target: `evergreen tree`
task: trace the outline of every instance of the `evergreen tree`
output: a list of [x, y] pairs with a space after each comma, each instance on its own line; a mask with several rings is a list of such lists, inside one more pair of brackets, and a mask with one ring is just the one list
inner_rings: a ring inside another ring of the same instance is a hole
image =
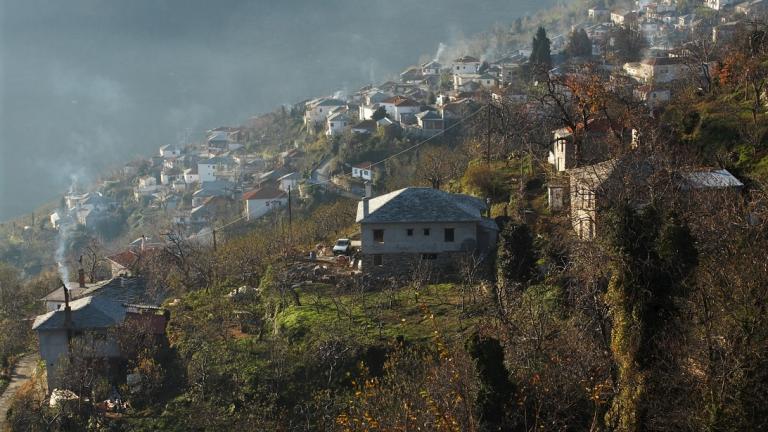
[[509, 287], [515, 284], [521, 284], [527, 281], [530, 277], [535, 265], [536, 259], [533, 242], [533, 237], [531, 232], [527, 225], [521, 224], [508, 223], [500, 233], [499, 243], [497, 255], [497, 274], [498, 284], [503, 287]]
[[381, 106], [371, 115], [371, 119], [377, 121], [387, 117], [387, 113], [385, 107]]
[[505, 419], [508, 418], [507, 411], [516, 388], [509, 378], [509, 373], [504, 363], [504, 353], [503, 348], [497, 339], [481, 336], [475, 332], [468, 342], [467, 347], [470, 356], [475, 360], [480, 386], [476, 402], [477, 414], [480, 420], [482, 431], [505, 430]]
[[566, 48], [566, 54], [571, 57], [589, 57], [592, 53], [592, 44], [586, 32], [582, 27], [578, 29], [575, 29], [570, 33], [568, 42]]
[[532, 50], [529, 60], [534, 71], [549, 70], [552, 64], [551, 59], [551, 52], [550, 48], [551, 42], [547, 36], [546, 31], [543, 27], [539, 27], [536, 34], [533, 39]]

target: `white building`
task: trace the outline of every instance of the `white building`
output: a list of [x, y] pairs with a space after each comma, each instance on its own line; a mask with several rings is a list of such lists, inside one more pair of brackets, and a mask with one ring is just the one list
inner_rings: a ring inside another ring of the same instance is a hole
[[321, 124], [324, 124], [328, 116], [337, 109], [346, 106], [346, 102], [338, 99], [328, 98], [319, 98], [306, 103], [306, 111], [304, 117], [304, 125], [313, 126]]
[[478, 72], [482, 63], [479, 59], [471, 56], [464, 56], [454, 60], [451, 69], [453, 74], [473, 74]]
[[198, 180], [201, 182], [208, 182], [217, 180], [220, 177], [233, 177], [233, 168], [236, 164], [230, 157], [213, 157], [208, 159], [198, 162]]
[[352, 178], [358, 178], [369, 181], [373, 179], [373, 169], [372, 162], [364, 162], [357, 164], [352, 167]]
[[278, 189], [270, 187], [262, 187], [262, 188], [245, 193], [242, 198], [245, 203], [244, 213], [247, 220], [253, 220], [258, 218], [273, 210], [280, 208], [286, 205], [288, 201], [286, 193]]
[[159, 148], [159, 153], [160, 157], [167, 158], [175, 158], [181, 156], [181, 149], [174, 145], [164, 145]]
[[349, 124], [350, 122], [349, 116], [347, 110], [340, 110], [333, 113], [327, 118], [326, 123], [326, 136], [337, 136], [342, 134]]
[[706, 0], [704, 4], [709, 8], [716, 10], [721, 10], [730, 5], [733, 4], [733, 0]]

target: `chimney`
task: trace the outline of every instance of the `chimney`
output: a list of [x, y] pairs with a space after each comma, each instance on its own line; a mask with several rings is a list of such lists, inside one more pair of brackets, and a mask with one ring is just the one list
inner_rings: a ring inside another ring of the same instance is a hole
[[367, 218], [369, 214], [369, 196], [368, 198], [367, 196], [362, 198], [363, 208], [363, 218]]
[[[84, 269], [80, 268], [79, 270], [78, 268], [78, 279], [79, 287], [81, 288], [85, 288], [85, 274]], [[66, 286], [65, 288], [65, 293], [66, 291]]]
[[70, 295], [69, 290], [66, 285], [62, 280], [61, 282], [64, 293], [64, 328], [67, 329], [67, 333], [68, 339], [71, 337], [70, 332], [71, 324], [72, 326], [71, 318]]
[[370, 181], [366, 181], [365, 184], [365, 197], [370, 199], [371, 198], [373, 197], [372, 184]]

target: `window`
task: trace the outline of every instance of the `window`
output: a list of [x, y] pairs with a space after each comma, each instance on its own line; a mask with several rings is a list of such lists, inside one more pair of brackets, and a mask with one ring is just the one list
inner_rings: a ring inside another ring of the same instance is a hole
[[423, 235], [425, 236], [429, 236], [430, 234], [430, 229], [428, 228], [424, 228], [423, 231]]
[[377, 254], [373, 256], [373, 261], [374, 265], [379, 266], [383, 265], [383, 256], [379, 254]]
[[431, 253], [424, 253], [426, 254], [422, 254], [422, 260], [436, 260], [437, 258], [437, 254]]
[[444, 231], [444, 241], [447, 242], [454, 242], [454, 228], [446, 228]]
[[413, 232], [414, 230], [410, 228], [406, 230], [407, 232], [407, 236], [411, 237], [413, 236]]
[[380, 229], [377, 229], [373, 230], [373, 237], [375, 242], [382, 243], [384, 242], [384, 230]]

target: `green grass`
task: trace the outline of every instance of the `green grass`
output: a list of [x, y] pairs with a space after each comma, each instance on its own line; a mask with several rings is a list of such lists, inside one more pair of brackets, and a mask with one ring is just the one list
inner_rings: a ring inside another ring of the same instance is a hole
[[462, 313], [460, 288], [452, 284], [429, 285], [418, 291], [408, 288], [392, 291], [379, 291], [360, 294], [336, 294], [330, 285], [314, 284], [299, 291], [301, 306], [290, 305], [277, 316], [276, 323], [280, 332], [297, 344], [330, 334], [351, 336], [366, 344], [401, 336], [412, 341], [425, 341], [432, 337], [437, 329], [445, 336], [461, 335], [477, 321], [471, 317], [473, 309], [479, 308], [477, 304], [468, 305]]

